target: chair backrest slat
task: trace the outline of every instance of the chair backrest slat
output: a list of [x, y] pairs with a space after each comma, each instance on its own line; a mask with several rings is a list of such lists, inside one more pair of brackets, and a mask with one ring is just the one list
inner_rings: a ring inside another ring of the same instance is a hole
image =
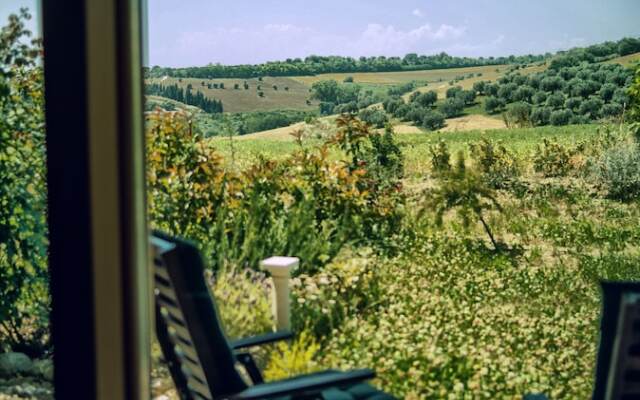
[[185, 400], [197, 399], [204, 400], [212, 400], [245, 390], [247, 386], [235, 369], [235, 358], [229, 346], [218, 319], [214, 304], [205, 281], [203, 265], [198, 250], [192, 244], [155, 232], [151, 240], [156, 254], [154, 258], [154, 276], [157, 320], [156, 327], [158, 339], [181, 398]]

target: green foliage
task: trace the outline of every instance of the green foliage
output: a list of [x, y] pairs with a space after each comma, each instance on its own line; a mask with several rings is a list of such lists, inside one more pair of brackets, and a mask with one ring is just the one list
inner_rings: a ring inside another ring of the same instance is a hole
[[354, 315], [361, 315], [368, 310], [375, 309], [381, 288], [378, 285], [379, 272], [377, 268], [377, 258], [365, 249], [358, 253], [347, 252], [331, 263], [326, 265], [323, 270], [314, 275], [303, 274], [292, 280], [293, 292], [292, 324], [295, 330], [310, 329], [314, 336], [318, 338], [325, 338], [341, 326], [346, 319]]
[[220, 319], [225, 329], [226, 335], [231, 339], [258, 335], [273, 331], [275, 325], [270, 302], [272, 289], [264, 274], [250, 269], [239, 268], [239, 266], [227, 265], [215, 275], [207, 270], [208, 281], [215, 299]]
[[492, 188], [503, 189], [510, 187], [517, 179], [520, 175], [520, 168], [516, 156], [511, 152], [501, 142], [495, 143], [484, 136], [480, 141], [469, 145], [471, 158], [477, 171], [481, 173], [483, 181]]
[[536, 107], [532, 109], [530, 117], [531, 124], [535, 126], [541, 126], [549, 124], [550, 118], [552, 111], [552, 109], [548, 107]]
[[342, 81], [345, 83], [353, 83], [354, 81], [354, 80], [353, 76], [348, 76]]
[[462, 114], [464, 107], [464, 102], [458, 98], [448, 98], [440, 105], [439, 110], [444, 114], [446, 118], [456, 117]]
[[[238, 65], [232, 66], [216, 64], [211, 64], [201, 67], [173, 68], [155, 66], [145, 72], [150, 78], [157, 78], [165, 76], [180, 77], [190, 77], [211, 79], [216, 78], [251, 78], [258, 77], [259, 81], [264, 76], [309, 76], [328, 73], [380, 72], [467, 67], [486, 65], [496, 65], [520, 62], [528, 62], [541, 61], [547, 57], [543, 55], [531, 55], [483, 58], [455, 57], [442, 52], [434, 55], [424, 55], [408, 54], [404, 57], [363, 57], [356, 59], [350, 57], [332, 56], [319, 56], [313, 55], [305, 58], [281, 61], [274, 61], [263, 64], [251, 65]], [[459, 80], [465, 76], [458, 76]]]
[[424, 215], [427, 211], [434, 211], [436, 224], [442, 226], [443, 218], [450, 210], [456, 210], [456, 214], [461, 220], [464, 227], [468, 228], [475, 217], [481, 223], [495, 250], [498, 250], [498, 245], [485, 217], [485, 212], [494, 209], [500, 211], [501, 207], [497, 200], [492, 189], [486, 185], [481, 177], [473, 171], [468, 170], [465, 165], [465, 155], [461, 150], [458, 154], [455, 167], [449, 167], [449, 172], [438, 175], [439, 181], [438, 188], [426, 192], [421, 214]]
[[451, 172], [451, 166], [450, 161], [451, 157], [447, 143], [441, 139], [435, 146], [431, 146], [429, 150], [431, 154], [431, 169], [435, 175]]
[[598, 181], [607, 191], [608, 195], [612, 198], [626, 201], [635, 199], [640, 196], [640, 150], [635, 143], [622, 142], [618, 145], [606, 150], [600, 157], [595, 167], [595, 174]]
[[358, 117], [363, 121], [377, 128], [381, 128], [387, 125], [388, 119], [385, 112], [379, 109], [374, 109], [369, 108], [359, 111]]
[[504, 105], [504, 104], [505, 103], [498, 98], [493, 96], [489, 96], [485, 101], [484, 106], [486, 112], [490, 114], [494, 114], [498, 112]]
[[629, 116], [632, 121], [636, 122], [640, 122], [640, 68], [637, 68], [635, 72], [635, 76], [632, 84], [628, 90], [628, 94], [630, 99], [629, 108]]
[[415, 102], [423, 107], [431, 107], [436, 103], [437, 99], [437, 92], [432, 90], [424, 93], [414, 92], [415, 96], [412, 95], [411, 102]]
[[546, 177], [555, 177], [566, 176], [572, 168], [570, 161], [573, 155], [575, 155], [579, 150], [578, 148], [574, 149], [570, 149], [554, 140], [545, 139], [544, 138], [542, 145], [538, 145], [533, 156], [533, 162], [534, 170]]
[[[147, 84], [145, 87], [145, 93], [165, 97], [190, 105], [195, 106], [209, 113], [223, 113], [223, 105], [221, 101], [205, 97], [202, 92], [198, 91], [193, 95], [191, 87], [190, 85], [186, 90], [179, 87], [177, 84], [166, 86], [159, 84]], [[213, 84], [215, 88], [219, 85]]]
[[47, 260], [48, 234], [46, 219], [46, 185], [44, 121], [43, 72], [37, 64], [41, 49], [39, 40], [27, 42], [30, 32], [25, 29], [25, 21], [31, 17], [25, 8], [17, 15], [10, 15], [8, 24], [0, 29], [0, 351], [8, 348], [35, 356], [40, 356], [51, 350], [48, 328], [49, 301]]
[[[402, 170], [401, 157], [390, 136], [372, 135], [362, 122], [351, 116], [343, 116], [338, 120], [339, 130], [330, 143], [315, 149], [301, 149], [284, 160], [276, 161], [261, 158], [250, 169], [237, 173], [223, 169], [220, 156], [207, 141], [203, 141], [186, 114], [156, 112], [148, 115], [147, 154], [148, 165], [149, 215], [154, 227], [195, 240], [200, 243], [213, 268], [218, 270], [228, 264], [257, 268], [260, 260], [273, 254], [296, 255], [302, 259], [300, 271], [314, 272], [336, 255], [345, 244], [380, 240], [395, 231], [401, 214], [402, 195], [397, 191], [396, 182]], [[336, 145], [349, 156], [349, 162], [329, 160], [329, 150]]]
[[512, 126], [519, 127], [526, 127], [531, 125], [531, 105], [527, 103], [523, 102], [518, 102], [511, 105], [510, 106], [504, 117], [507, 123], [508, 127]]
[[263, 371], [265, 380], [270, 381], [280, 380], [294, 377], [300, 375], [312, 373], [322, 369], [314, 360], [320, 348], [313, 335], [305, 330], [298, 334], [291, 344], [281, 342], [276, 345], [276, 350], [270, 353], [270, 357], [267, 366]]
[[561, 110], [556, 110], [551, 113], [549, 119], [550, 124], [557, 126], [566, 125], [571, 122], [573, 114], [572, 110], [566, 109]]
[[443, 114], [438, 111], [431, 111], [426, 114], [423, 118], [422, 125], [425, 128], [429, 130], [437, 130], [445, 126], [445, 118]]
[[216, 136], [224, 136], [228, 126], [233, 128], [234, 134], [241, 135], [284, 127], [316, 116], [318, 112], [294, 110], [274, 110], [272, 111], [258, 111], [207, 116], [198, 115], [194, 116], [194, 125], [198, 127], [207, 137]]

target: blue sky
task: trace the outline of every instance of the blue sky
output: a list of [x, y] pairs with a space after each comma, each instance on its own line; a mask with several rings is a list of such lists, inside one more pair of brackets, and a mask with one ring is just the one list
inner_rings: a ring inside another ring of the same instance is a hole
[[[409, 52], [428, 54], [444, 51], [454, 55], [479, 56], [540, 53], [618, 39], [624, 36], [640, 36], [640, 24], [636, 23], [640, 12], [640, 0], [392, 0], [327, 0], [319, 1], [297, 0], [148, 0], [149, 16], [149, 60], [151, 65], [176, 66], [204, 65], [210, 63], [238, 64], [307, 56], [311, 54], [362, 56], [383, 55], [390, 56], [403, 55]], [[0, 5], [0, 18], [5, 19], [8, 13], [22, 5], [34, 6], [36, 0], [1, 0]]]

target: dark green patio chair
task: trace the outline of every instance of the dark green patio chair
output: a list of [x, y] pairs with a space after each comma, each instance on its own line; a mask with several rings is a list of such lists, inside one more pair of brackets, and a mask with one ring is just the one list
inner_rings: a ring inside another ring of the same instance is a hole
[[[250, 353], [239, 351], [244, 349], [291, 338], [291, 332], [278, 332], [232, 342], [227, 340], [217, 316], [215, 305], [204, 278], [202, 260], [198, 251], [192, 244], [160, 233], [154, 233], [151, 240], [154, 251], [154, 271], [157, 337], [181, 400], [245, 399], [361, 399], [382, 400], [395, 398], [376, 389], [364, 382], [375, 377], [374, 371], [366, 369], [345, 372], [330, 370], [279, 381], [264, 383], [260, 372]], [[247, 384], [236, 368], [236, 363], [243, 365], [253, 384]]]
[[640, 283], [632, 282], [602, 282], [603, 302], [600, 339], [596, 369], [596, 375], [593, 400], [635, 400], [640, 399]]

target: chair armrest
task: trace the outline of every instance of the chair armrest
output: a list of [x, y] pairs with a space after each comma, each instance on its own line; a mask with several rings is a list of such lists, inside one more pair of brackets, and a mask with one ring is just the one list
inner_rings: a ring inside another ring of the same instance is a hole
[[245, 338], [230, 342], [230, 347], [235, 350], [250, 347], [271, 343], [279, 341], [286, 340], [290, 339], [294, 337], [293, 333], [289, 331], [280, 331], [262, 335]]
[[312, 394], [331, 387], [342, 387], [374, 378], [376, 374], [371, 370], [365, 369], [345, 372], [337, 371], [328, 371], [320, 373], [305, 375], [289, 379], [261, 384], [253, 386], [231, 397], [233, 399], [251, 400], [258, 399], [265, 399], [288, 395], [305, 394]]

